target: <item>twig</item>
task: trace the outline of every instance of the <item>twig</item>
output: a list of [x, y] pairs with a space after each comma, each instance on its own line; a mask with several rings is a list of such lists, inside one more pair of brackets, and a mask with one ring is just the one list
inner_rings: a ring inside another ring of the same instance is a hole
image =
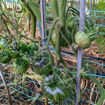
[[2, 68], [1, 64], [0, 66], [0, 75], [4, 85], [8, 95], [9, 104], [12, 105], [12, 101], [11, 101], [9, 89], [8, 90], [7, 84], [3, 75]]

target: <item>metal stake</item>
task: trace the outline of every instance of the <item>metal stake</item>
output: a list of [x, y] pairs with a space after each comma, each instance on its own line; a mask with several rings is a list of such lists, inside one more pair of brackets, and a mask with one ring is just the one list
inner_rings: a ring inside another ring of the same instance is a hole
[[[78, 105], [79, 98], [80, 90], [80, 74], [82, 67], [82, 58], [83, 48], [79, 47], [78, 48], [77, 64], [77, 71], [76, 84], [76, 94], [75, 105]], [[85, 18], [85, 12], [86, 0], [80, 0], [80, 16], [79, 27], [79, 31], [80, 31], [84, 32]]]
[[42, 33], [43, 47], [45, 45], [44, 40], [46, 36], [46, 0], [41, 0], [40, 5], [41, 3], [41, 21]]

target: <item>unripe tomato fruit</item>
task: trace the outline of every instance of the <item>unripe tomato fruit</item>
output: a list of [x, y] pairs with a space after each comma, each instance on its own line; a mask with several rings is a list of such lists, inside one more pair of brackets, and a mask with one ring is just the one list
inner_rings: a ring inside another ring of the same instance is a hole
[[83, 32], [80, 31], [76, 33], [75, 37], [75, 41], [77, 44], [79, 46], [83, 48], [87, 48], [85, 47], [89, 46], [89, 39], [87, 35]]

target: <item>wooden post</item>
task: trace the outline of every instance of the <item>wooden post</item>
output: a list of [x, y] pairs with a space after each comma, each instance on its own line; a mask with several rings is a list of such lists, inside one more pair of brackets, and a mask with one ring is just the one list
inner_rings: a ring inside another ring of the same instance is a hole
[[[77, 62], [77, 71], [76, 84], [76, 94], [75, 105], [78, 105], [79, 101], [78, 103], [79, 100], [80, 90], [80, 74], [82, 67], [82, 58], [83, 48], [79, 47], [78, 48]], [[84, 32], [85, 18], [85, 12], [86, 0], [80, 0], [80, 14], [79, 27], [79, 31], [80, 31]]]
[[40, 2], [41, 6], [41, 21], [42, 33], [43, 47], [45, 45], [44, 42], [44, 40], [46, 36], [46, 0], [41, 0], [41, 4]]

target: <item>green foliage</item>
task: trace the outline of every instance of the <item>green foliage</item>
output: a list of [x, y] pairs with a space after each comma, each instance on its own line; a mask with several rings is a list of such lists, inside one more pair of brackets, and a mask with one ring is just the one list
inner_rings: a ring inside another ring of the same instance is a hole
[[105, 40], [104, 36], [103, 36], [99, 34], [96, 39], [96, 40], [99, 50], [100, 53], [104, 53], [105, 49]]
[[24, 1], [26, 0], [21, 0], [29, 10], [29, 12], [30, 10], [33, 15], [34, 13], [34, 17], [35, 15], [40, 23], [41, 23], [41, 14], [39, 10], [38, 6], [33, 0], [29, 1], [31, 0], [28, 0]]
[[52, 69], [53, 71], [54, 61], [54, 57], [50, 54], [49, 56], [49, 53], [45, 51], [42, 51], [41, 53], [37, 55], [39, 58], [39, 60], [38, 58], [34, 64], [35, 66], [34, 65], [34, 70], [33, 71], [38, 74], [43, 75], [47, 75], [48, 77], [48, 75], [53, 73]]
[[[41, 24], [41, 14], [39, 10], [39, 8], [37, 4], [37, 1], [31, 0], [32, 1], [28, 0], [24, 1], [26, 0], [21, 0], [26, 8], [28, 9], [29, 13], [30, 15], [31, 13], [32, 21], [32, 33], [31, 38], [34, 39], [35, 39], [36, 27], [36, 18]], [[24, 7], [23, 10], [25, 9]]]
[[100, 0], [97, 5], [96, 10], [105, 11], [105, 0]]
[[29, 55], [34, 56], [34, 54], [35, 56], [34, 51], [38, 51], [39, 49], [39, 48], [38, 44], [34, 43], [30, 43], [29, 46]]
[[0, 49], [2, 49], [8, 46], [8, 42], [5, 40], [7, 39], [1, 38], [0, 43]]
[[24, 57], [20, 58], [22, 57], [18, 58], [16, 58], [13, 62], [13, 69], [17, 72], [21, 73], [25, 73], [29, 68], [30, 67], [30, 63], [28, 59]]
[[[62, 63], [65, 69], [69, 71], [61, 55], [60, 50], [62, 46], [76, 46], [75, 35], [78, 31], [79, 21], [79, 11], [76, 9], [72, 7], [67, 8], [66, 0], [60, 0], [58, 3], [58, 0], [51, 0], [50, 2], [52, 15], [54, 21], [48, 33], [49, 33], [48, 37], [47, 47], [45, 46], [46, 51], [44, 51], [44, 48], [40, 48], [39, 44], [37, 44], [35, 40], [32, 40], [23, 35], [21, 35], [13, 24], [9, 21], [8, 21], [11, 26], [15, 29], [17, 30], [17, 34], [19, 34], [19, 38], [18, 39], [15, 37], [11, 36], [9, 37], [13, 37], [12, 41], [4, 40], [0, 40], [0, 59], [0, 63], [7, 63], [11, 62], [15, 71], [20, 73], [22, 74], [24, 73], [31, 67], [34, 72], [42, 76], [43, 77], [42, 84], [42, 89], [44, 94], [49, 98], [58, 104], [69, 105], [74, 105], [75, 95], [75, 88], [71, 88], [76, 86], [75, 85], [75, 75], [72, 75], [67, 72], [68, 73], [61, 73], [61, 72], [54, 69], [54, 58], [51, 53], [50, 55], [49, 46], [49, 41], [51, 41], [54, 48], [56, 49], [56, 53], [57, 57], [56, 58], [58, 62], [56, 62], [58, 67]], [[39, 8], [37, 4], [34, 0], [21, 0], [27, 8], [26, 10], [23, 7], [23, 11], [29, 10], [32, 14], [34, 19], [36, 17], [41, 24], [41, 18]], [[94, 40], [95, 39], [97, 34], [95, 32], [97, 29], [97, 27], [94, 27], [94, 20], [88, 16], [86, 16], [85, 23], [85, 33], [88, 37], [90, 42]], [[92, 80], [97, 84], [101, 91], [101, 92], [105, 93], [102, 87], [97, 81], [92, 78], [91, 80]], [[23, 37], [32, 41], [29, 45], [21, 40]], [[98, 102], [98, 105], [102, 104], [104, 97], [104, 93], [100, 98]], [[87, 71], [83, 71], [85, 70], [85, 66], [83, 64], [83, 69], [80, 75], [84, 75]], [[3, 48], [7, 48], [10, 50], [6, 50], [2, 51], [1, 49]], [[81, 40], [85, 42], [86, 39]], [[91, 71], [93, 72], [93, 67]], [[88, 70], [90, 70], [89, 67]], [[4, 16], [6, 19], [5, 15]]]
[[5, 64], [10, 62], [11, 61], [11, 57], [9, 51], [7, 50], [0, 50], [0, 63], [1, 63]]
[[66, 6], [67, 0], [60, 0], [59, 3], [59, 16], [60, 20], [59, 18], [61, 26], [65, 26], [65, 25], [66, 21], [65, 23], [66, 19], [66, 8], [67, 4]]
[[54, 19], [58, 18], [59, 14], [58, 7], [58, 1], [56, 0], [51, 0], [50, 3], [52, 15]]
[[50, 75], [46, 77], [45, 76], [42, 82], [42, 89], [44, 93], [47, 97], [55, 102], [58, 102], [63, 100], [69, 95], [69, 91], [68, 88], [67, 88], [65, 83], [61, 81], [63, 80], [61, 79], [64, 79], [62, 73], [60, 72], [58, 72], [54, 75]]
[[104, 89], [99, 81], [93, 77], [89, 77], [97, 86], [100, 90], [101, 94], [100, 99], [99, 97], [98, 101], [96, 105], [102, 105], [104, 101], [105, 91], [105, 89]]
[[20, 41], [16, 47], [19, 52], [24, 54], [25, 53], [29, 51], [29, 47], [28, 47], [27, 43], [26, 43], [22, 41], [21, 42]]

